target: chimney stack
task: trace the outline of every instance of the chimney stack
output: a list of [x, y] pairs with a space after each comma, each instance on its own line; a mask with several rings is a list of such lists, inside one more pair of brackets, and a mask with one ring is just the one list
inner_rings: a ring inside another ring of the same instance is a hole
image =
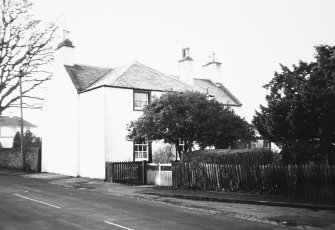
[[70, 36], [70, 32], [66, 30], [63, 30], [63, 41], [58, 45], [56, 50], [60, 57], [59, 58], [63, 59], [63, 64], [69, 66], [74, 66], [74, 49], [75, 47], [69, 38]]
[[203, 69], [202, 73], [204, 78], [210, 79], [213, 83], [218, 83], [222, 82], [222, 76], [221, 67], [221, 63], [216, 61], [215, 58], [215, 53], [213, 52], [208, 63], [204, 65], [203, 64]]
[[[68, 40], [69, 40], [70, 31], [66, 30], [63, 30], [63, 41]], [[72, 43], [71, 44], [72, 46]]]
[[182, 58], [179, 62], [179, 70], [180, 80], [189, 85], [193, 86], [193, 60], [190, 56], [190, 48], [184, 48], [182, 51]]

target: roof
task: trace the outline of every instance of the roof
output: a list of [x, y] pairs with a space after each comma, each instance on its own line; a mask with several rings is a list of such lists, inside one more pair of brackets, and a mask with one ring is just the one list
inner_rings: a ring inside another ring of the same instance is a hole
[[86, 89], [91, 89], [99, 86], [106, 85], [118, 87], [135, 88], [147, 90], [168, 91], [168, 90], [183, 91], [190, 87], [185, 83], [177, 79], [173, 78], [138, 62], [133, 62], [131, 64], [114, 69], [107, 74], [101, 79], [93, 84]]
[[106, 68], [84, 65], [64, 66], [79, 94], [80, 93], [100, 87], [105, 86], [125, 88], [138, 89], [157, 91], [180, 91], [193, 90], [208, 94], [215, 97], [221, 103], [233, 106], [241, 106], [240, 101], [226, 88], [221, 84], [216, 84], [208, 79], [199, 79], [201, 78], [194, 79], [194, 85], [192, 86], [180, 81], [178, 76], [167, 75], [138, 62], [133, 62], [129, 64], [115, 68]]
[[113, 69], [109, 68], [105, 68], [92, 66], [84, 65], [79, 65], [75, 64], [74, 66], [65, 66], [65, 68], [69, 75], [73, 83], [77, 90], [77, 91], [81, 91], [84, 90], [95, 82], [100, 79], [107, 73]]
[[220, 83], [213, 83], [211, 80], [207, 79], [194, 79], [194, 86], [195, 90], [201, 92], [208, 93], [209, 96], [213, 96], [214, 97], [220, 102], [227, 105], [237, 106], [241, 106], [242, 105], [240, 101], [223, 85]]
[[[9, 116], [0, 116], [0, 127], [19, 127], [21, 124], [21, 118], [16, 116], [11, 117]], [[23, 126], [25, 127], [32, 128], [37, 127], [37, 126], [31, 123], [24, 120], [23, 121]]]

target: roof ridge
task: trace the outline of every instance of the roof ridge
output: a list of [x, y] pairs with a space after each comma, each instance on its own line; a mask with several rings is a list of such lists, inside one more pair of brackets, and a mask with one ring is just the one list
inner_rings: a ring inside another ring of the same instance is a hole
[[73, 65], [79, 65], [88, 67], [97, 68], [112, 69], [114, 68], [111, 67], [101, 66], [88, 64], [76, 63]]
[[96, 80], [94, 81], [90, 84], [84, 89], [81, 91], [83, 91], [91, 86], [100, 80], [109, 73], [113, 70], [115, 70], [113, 68], [109, 70], [104, 74]]
[[135, 60], [133, 61], [132, 61], [129, 63], [125, 65], [121, 66], [119, 67], [123, 67], [123, 66], [126, 67], [123, 72], [118, 75], [120, 76], [118, 76], [114, 79], [113, 84], [118, 79], [128, 70], [129, 70], [130, 67], [137, 63], [140, 64], [142, 63], [140, 63], [136, 60]]
[[127, 71], [130, 67], [131, 66], [138, 61], [133, 61], [129, 63], [121, 66], [119, 66], [110, 70], [107, 72], [94, 82], [84, 89], [81, 91], [84, 91], [93, 85], [101, 80], [108, 74], [114, 70], [118, 69], [119, 68], [126, 67], [124, 71], [121, 72], [123, 73], [120, 73], [118, 77], [116, 79], [115, 78], [113, 82], [114, 82]]
[[128, 64], [121, 66], [119, 67], [121, 67], [125, 66], [126, 68], [121, 72], [123, 73], [120, 73], [118, 77], [114, 79], [113, 84], [118, 78], [119, 80], [119, 76], [120, 78], [130, 67], [130, 66], [134, 65], [137, 61], [133, 61]]
[[124, 67], [126, 67], [122, 73], [118, 74], [120, 75], [116, 77], [113, 82], [114, 82], [124, 74], [130, 67], [136, 63], [139, 63], [136, 61], [137, 60], [133, 61], [128, 64], [121, 66], [120, 67], [126, 66]]

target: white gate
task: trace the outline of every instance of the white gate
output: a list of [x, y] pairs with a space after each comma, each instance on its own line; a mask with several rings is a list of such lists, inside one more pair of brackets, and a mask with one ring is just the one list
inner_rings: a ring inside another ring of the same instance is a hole
[[160, 164], [149, 163], [148, 165], [147, 163], [147, 184], [162, 186], [172, 186], [172, 174], [171, 163], [163, 164], [158, 163]]

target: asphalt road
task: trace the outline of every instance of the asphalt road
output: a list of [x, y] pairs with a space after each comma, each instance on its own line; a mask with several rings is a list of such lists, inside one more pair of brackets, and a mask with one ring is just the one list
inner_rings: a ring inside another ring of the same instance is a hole
[[119, 230], [124, 229], [128, 230], [153, 229], [250, 229], [273, 229], [277, 227], [260, 223], [227, 217], [223, 215], [213, 214], [142, 200], [132, 199], [87, 190], [83, 190], [71, 188], [66, 188], [47, 183], [46, 181], [21, 177], [8, 172], [0, 171], [0, 230], [6, 230], [23, 229], [27, 230], [52, 229], [112, 229]]

